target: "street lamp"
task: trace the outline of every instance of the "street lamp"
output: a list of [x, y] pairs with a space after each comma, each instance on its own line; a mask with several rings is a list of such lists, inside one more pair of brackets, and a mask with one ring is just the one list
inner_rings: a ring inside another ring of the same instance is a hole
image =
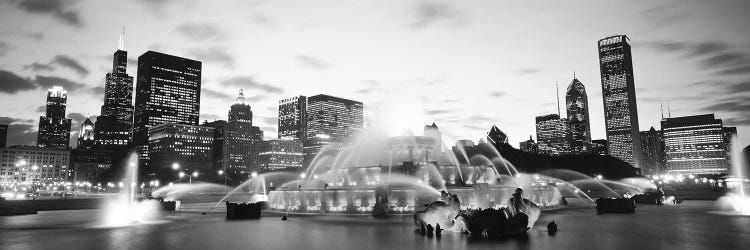
[[180, 165], [176, 162], [172, 164], [172, 169], [174, 170], [178, 170], [180, 167]]
[[223, 172], [225, 171], [221, 170], [216, 171], [218, 172], [218, 175], [222, 175], [225, 173]]

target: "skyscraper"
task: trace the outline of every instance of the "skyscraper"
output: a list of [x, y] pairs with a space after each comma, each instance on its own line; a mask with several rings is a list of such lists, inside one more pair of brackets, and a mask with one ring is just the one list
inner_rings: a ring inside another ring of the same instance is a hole
[[624, 35], [617, 35], [604, 38], [598, 41], [598, 46], [604, 110], [607, 140], [609, 154], [622, 160], [636, 167], [641, 163], [641, 155], [638, 117], [633, 72], [631, 48], [628, 42], [628, 37]]
[[569, 85], [566, 92], [566, 107], [568, 123], [571, 134], [571, 150], [572, 154], [591, 153], [591, 140], [589, 115], [588, 100], [584, 85], [574, 76], [574, 78]]
[[101, 113], [97, 120], [94, 130], [94, 139], [97, 148], [122, 151], [127, 149], [131, 140], [131, 134], [133, 122], [133, 105], [132, 101], [133, 87], [133, 77], [127, 74], [127, 52], [124, 47], [124, 32], [120, 36], [118, 47], [114, 53], [112, 71], [106, 74], [105, 83], [104, 102], [101, 108]]
[[41, 147], [49, 147], [63, 149], [69, 149], [71, 124], [71, 119], [66, 119], [65, 117], [67, 97], [67, 92], [61, 87], [55, 85], [52, 89], [48, 89], [46, 107], [46, 112], [45, 116], [41, 116], [39, 124], [37, 145]]
[[152, 51], [148, 51], [138, 58], [138, 70], [133, 131], [133, 142], [135, 146], [147, 145], [149, 136], [148, 131], [150, 127], [165, 123], [192, 125], [198, 125], [200, 106], [201, 76], [202, 62]]
[[279, 101], [278, 128], [278, 139], [286, 139], [307, 140], [307, 98], [304, 96], [296, 96], [289, 98], [283, 99]]
[[308, 138], [317, 136], [324, 135], [335, 141], [347, 141], [357, 135], [363, 128], [363, 105], [361, 102], [320, 94], [308, 98], [307, 119], [307, 132]]
[[442, 135], [441, 131], [440, 131], [438, 126], [437, 126], [434, 121], [431, 125], [425, 125], [423, 131], [423, 135], [426, 137], [434, 138], [432, 139], [435, 140], [436, 146], [433, 150], [432, 155], [438, 156], [437, 155], [441, 152], [443, 152]]
[[0, 124], [0, 148], [6, 148], [8, 129], [8, 125], [6, 125]]
[[213, 168], [218, 169], [225, 171], [224, 160], [224, 155], [225, 135], [226, 135], [225, 130], [228, 121], [222, 120], [217, 120], [210, 122], [206, 121], [200, 126], [210, 127], [214, 129], [214, 137], [212, 147]]
[[666, 172], [678, 174], [725, 174], [729, 172], [727, 158], [727, 148], [724, 139], [724, 131], [722, 119], [716, 119], [712, 113], [703, 115], [669, 118], [662, 119], [661, 123], [665, 145], [666, 161]]
[[258, 161], [258, 153], [261, 142], [263, 138], [263, 131], [252, 123], [253, 113], [251, 107], [246, 101], [241, 89], [239, 94], [233, 105], [231, 105], [228, 115], [228, 120], [225, 129], [223, 156], [223, 163], [226, 170], [234, 173], [238, 172], [242, 173], [259, 170]]
[[86, 119], [83, 124], [82, 124], [79, 132], [79, 136], [77, 142], [77, 148], [90, 148], [93, 146], [95, 137], [94, 132], [95, 128], [94, 127], [94, 123], [88, 118], [86, 118]]
[[[149, 129], [154, 126], [166, 123], [189, 125], [198, 125], [200, 106], [201, 74], [202, 62], [152, 51], [147, 51], [138, 58], [138, 71], [135, 104], [133, 129], [132, 133], [135, 149], [143, 163], [148, 164], [149, 140]], [[151, 170], [157, 169], [161, 166], [155, 166]], [[145, 165], [146, 169], [153, 167]]]
[[649, 130], [640, 132], [640, 136], [643, 160], [642, 165], [643, 174], [654, 175], [662, 174], [664, 170], [664, 142], [661, 131], [657, 131], [652, 126]]
[[549, 114], [551, 115], [540, 116], [536, 117], [536, 129], [539, 153], [550, 155], [566, 155], [571, 153], [570, 147], [571, 143], [571, 133], [568, 127], [568, 121], [564, 118], [561, 119], [557, 114]]
[[363, 129], [363, 104], [360, 102], [321, 94], [307, 98], [307, 135], [304, 144], [304, 164], [307, 166], [323, 148], [337, 149], [347, 143]]

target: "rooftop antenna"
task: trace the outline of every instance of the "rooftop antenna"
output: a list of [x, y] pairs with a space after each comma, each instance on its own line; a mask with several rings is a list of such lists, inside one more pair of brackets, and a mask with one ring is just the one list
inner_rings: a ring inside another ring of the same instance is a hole
[[573, 73], [573, 79], [576, 79], [576, 73], [574, 68]]
[[667, 101], [668, 107], [668, 117], [671, 118], [671, 112], [670, 103], [671, 102]]
[[664, 104], [660, 102], [661, 117], [663, 121], [664, 118], [663, 105]]
[[560, 118], [561, 113], [560, 110], [560, 106], [559, 91], [559, 87], [557, 81], [556, 84], [556, 91], [557, 101], [558, 117]]
[[123, 25], [122, 32], [120, 35], [118, 45], [118, 50], [126, 51], [125, 50], [124, 43], [124, 39], [125, 29]]

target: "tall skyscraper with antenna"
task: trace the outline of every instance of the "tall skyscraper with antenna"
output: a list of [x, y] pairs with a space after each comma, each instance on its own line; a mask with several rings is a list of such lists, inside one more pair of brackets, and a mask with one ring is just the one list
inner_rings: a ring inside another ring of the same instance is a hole
[[598, 41], [598, 46], [605, 121], [609, 154], [622, 160], [636, 167], [640, 166], [642, 158], [637, 107], [633, 72], [631, 48], [628, 41], [628, 37], [624, 35], [617, 35], [604, 38]]
[[575, 76], [567, 88], [566, 95], [566, 107], [568, 123], [568, 126], [571, 132], [571, 152], [575, 154], [586, 153], [590, 153], [592, 148], [591, 137], [588, 101], [586, 91], [584, 85]]
[[120, 36], [117, 49], [114, 53], [112, 71], [106, 74], [104, 93], [104, 103], [101, 108], [101, 113], [96, 122], [94, 128], [95, 148], [122, 151], [127, 149], [131, 140], [131, 133], [133, 121], [133, 113], [134, 107], [132, 102], [133, 92], [133, 77], [127, 74], [127, 52], [124, 46], [124, 29]]

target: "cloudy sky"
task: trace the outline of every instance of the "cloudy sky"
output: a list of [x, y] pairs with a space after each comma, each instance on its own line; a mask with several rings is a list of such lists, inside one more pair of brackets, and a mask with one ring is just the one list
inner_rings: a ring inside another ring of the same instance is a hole
[[11, 124], [9, 144], [34, 144], [47, 87], [60, 84], [69, 90], [68, 116], [73, 119], [75, 131], [86, 116], [97, 116], [103, 100], [103, 86], [121, 30], [125, 26], [125, 45], [131, 62], [127, 73], [136, 77], [136, 58], [149, 49], [203, 61], [201, 120], [226, 119], [227, 110], [239, 88], [245, 89], [255, 112], [254, 122], [263, 128], [269, 138], [276, 136], [277, 101], [285, 97], [323, 93], [365, 102], [368, 125], [383, 124], [397, 128], [420, 129], [420, 125], [435, 122], [449, 139], [479, 139], [493, 123], [508, 133], [513, 145], [534, 133], [534, 116], [556, 113], [555, 82], [560, 84], [560, 97], [575, 73], [587, 88], [594, 139], [605, 137], [596, 40], [614, 34], [627, 34], [632, 40], [640, 129], [659, 128], [660, 103], [670, 103], [672, 117], [715, 112], [727, 125], [738, 126], [742, 144], [750, 144], [750, 43], [748, 1], [532, 1], [503, 0], [469, 1], [296, 0], [250, 1], [145, 0], [129, 1], [82, 0], [78, 1], [0, 1], [0, 124]]

